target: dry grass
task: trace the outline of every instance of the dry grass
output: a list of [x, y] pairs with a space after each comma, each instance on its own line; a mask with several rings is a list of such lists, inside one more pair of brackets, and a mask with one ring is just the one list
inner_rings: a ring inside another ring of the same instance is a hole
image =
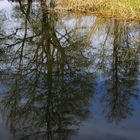
[[124, 19], [133, 19], [140, 20], [140, 0], [57, 0], [58, 2], [58, 9], [63, 9], [78, 12], [97, 13], [100, 15], [110, 17], [114, 17]]

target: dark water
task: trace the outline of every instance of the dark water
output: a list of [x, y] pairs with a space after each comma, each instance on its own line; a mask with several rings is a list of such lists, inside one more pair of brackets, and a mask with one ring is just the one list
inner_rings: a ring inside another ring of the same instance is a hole
[[31, 1], [23, 2], [9, 2], [5, 0], [1, 0], [0, 3], [0, 140], [140, 140], [140, 80], [140, 23], [136, 22], [118, 21], [114, 19], [103, 19], [92, 16], [78, 15], [62, 12], [60, 13], [48, 12], [47, 7], [42, 3], [37, 1], [32, 3]]

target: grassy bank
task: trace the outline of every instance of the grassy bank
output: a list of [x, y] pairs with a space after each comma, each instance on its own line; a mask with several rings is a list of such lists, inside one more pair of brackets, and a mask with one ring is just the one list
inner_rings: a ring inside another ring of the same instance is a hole
[[93, 13], [98, 14], [102, 16], [114, 17], [124, 19], [122, 18], [129, 19], [133, 19], [140, 20], [140, 0], [58, 0], [58, 9], [62, 9], [69, 10], [77, 12], [82, 12]]

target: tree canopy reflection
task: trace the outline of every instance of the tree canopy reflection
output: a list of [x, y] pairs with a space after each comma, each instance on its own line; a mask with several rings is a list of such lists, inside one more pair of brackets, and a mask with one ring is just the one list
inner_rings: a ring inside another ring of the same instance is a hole
[[[46, 11], [45, 7], [41, 6], [39, 10], [40, 14], [40, 18], [35, 21], [30, 20], [30, 8], [33, 3], [28, 3], [26, 10], [22, 8], [21, 3], [19, 3], [22, 14], [24, 14], [23, 23], [21, 28], [17, 29], [15, 33], [10, 35], [10, 40], [6, 37], [2, 40], [8, 42], [12, 39], [12, 43], [8, 43], [4, 45], [4, 48], [9, 48], [10, 56], [8, 56], [11, 60], [12, 68], [10, 65], [10, 71], [6, 78], [6, 84], [9, 88], [8, 93], [1, 101], [2, 109], [1, 107], [2, 113], [6, 115], [6, 122], [14, 136], [19, 139], [52, 139], [68, 139], [69, 136], [75, 132], [80, 122], [88, 117], [89, 113], [88, 104], [89, 106], [89, 99], [93, 96], [94, 90], [93, 88], [95, 76], [89, 72], [83, 69], [91, 63], [89, 59], [85, 57], [82, 53], [84, 40], [81, 40], [85, 37], [72, 38], [72, 36], [65, 28], [63, 33], [59, 32], [56, 28], [55, 18], [55, 14], [50, 12]], [[35, 27], [38, 27], [36, 32]], [[9, 79], [7, 82], [7, 78]]]
[[[103, 76], [105, 89], [101, 98], [101, 102], [103, 105], [105, 117], [111, 122], [119, 122], [133, 114], [134, 108], [131, 102], [133, 98], [137, 98], [138, 94], [137, 87], [139, 83], [138, 79], [139, 73], [139, 43], [132, 39], [132, 34], [131, 29], [122, 22], [106, 20], [97, 18], [91, 28], [83, 32], [84, 28], [77, 23], [75, 28], [69, 29], [64, 25], [60, 25], [59, 15], [52, 11], [50, 12], [44, 4], [47, 1], [40, 1], [40, 8], [35, 8], [32, 1], [28, 0], [26, 5], [23, 1], [18, 0], [14, 10], [14, 13], [20, 21], [20, 25], [12, 32], [8, 34], [0, 28], [1, 35], [0, 38], [2, 48], [0, 49], [0, 53], [2, 60], [2, 64], [6, 64], [7, 68], [1, 72], [1, 78], [4, 84], [8, 87], [8, 91], [1, 101], [1, 110], [3, 115], [6, 119], [7, 124], [14, 136], [18, 139], [34, 139], [41, 140], [45, 139], [50, 140], [69, 139], [72, 134], [76, 133], [77, 128], [83, 120], [87, 119], [90, 114], [89, 105], [95, 94], [100, 94], [96, 88], [99, 72]], [[98, 41], [91, 38], [101, 31], [102, 33], [105, 28], [105, 38], [99, 47], [90, 42], [95, 42]], [[1, 22], [1, 28], [3, 23]]]

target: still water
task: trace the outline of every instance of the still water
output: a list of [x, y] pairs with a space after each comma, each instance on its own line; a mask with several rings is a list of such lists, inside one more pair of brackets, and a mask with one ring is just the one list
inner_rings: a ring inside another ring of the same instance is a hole
[[38, 1], [32, 2], [31, 0], [25, 1], [19, 1], [13, 2], [5, 0], [0, 0], [0, 140], [140, 140], [140, 61], [140, 22], [135, 22], [119, 21], [112, 19], [98, 18], [94, 16], [83, 15], [79, 15], [63, 12], [58, 13], [54, 12], [49, 12], [43, 2]]

